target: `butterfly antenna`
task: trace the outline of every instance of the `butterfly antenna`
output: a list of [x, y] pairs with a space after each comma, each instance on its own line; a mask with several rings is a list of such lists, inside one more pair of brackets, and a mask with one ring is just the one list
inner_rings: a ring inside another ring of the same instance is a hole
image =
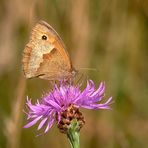
[[95, 68], [78, 68], [81, 70], [94, 71], [99, 72], [99, 70]]

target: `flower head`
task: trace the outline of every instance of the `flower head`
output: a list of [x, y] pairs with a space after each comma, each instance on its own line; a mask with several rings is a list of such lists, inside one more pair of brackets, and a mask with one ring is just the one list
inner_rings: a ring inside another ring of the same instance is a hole
[[104, 95], [105, 88], [105, 84], [106, 83], [102, 82], [101, 83], [97, 89], [95, 89], [94, 81], [90, 80], [88, 80], [86, 88], [82, 91], [81, 91], [79, 86], [75, 86], [70, 84], [65, 84], [64, 82], [60, 82], [60, 85], [54, 84], [54, 87], [52, 91], [46, 95], [39, 101], [34, 105], [32, 104], [31, 100], [27, 98], [27, 102], [26, 104], [28, 109], [27, 116], [28, 124], [24, 126], [24, 128], [28, 128], [39, 122], [38, 129], [39, 130], [44, 127], [44, 131], [45, 133], [52, 127], [55, 122], [58, 122], [58, 127], [62, 128], [61, 127], [61, 124], [65, 123], [69, 126], [69, 118], [71, 121], [71, 118], [76, 119], [79, 121], [80, 126], [81, 128], [84, 123], [84, 118], [80, 112], [79, 113], [79, 108], [94, 109], [110, 109], [110, 105], [112, 98], [111, 96], [105, 103], [103, 103], [99, 102], [103, 99]]

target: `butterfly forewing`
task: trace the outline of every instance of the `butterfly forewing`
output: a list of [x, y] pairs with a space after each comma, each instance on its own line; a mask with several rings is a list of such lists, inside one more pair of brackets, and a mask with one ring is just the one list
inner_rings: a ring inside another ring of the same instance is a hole
[[26, 46], [23, 53], [23, 68], [26, 78], [39, 77], [45, 79], [52, 80], [56, 80], [65, 79], [72, 76], [75, 71], [73, 67], [72, 66], [71, 61], [68, 54], [66, 50], [63, 42], [60, 37], [56, 32], [50, 25], [43, 21], [38, 22], [32, 30], [32, 31], [29, 43]]

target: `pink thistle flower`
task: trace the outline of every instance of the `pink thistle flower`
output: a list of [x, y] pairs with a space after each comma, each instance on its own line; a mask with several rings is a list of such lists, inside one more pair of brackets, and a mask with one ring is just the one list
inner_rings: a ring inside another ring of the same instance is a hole
[[[95, 89], [95, 85], [93, 81], [88, 79], [86, 88], [82, 91], [81, 91], [79, 86], [75, 86], [70, 84], [65, 84], [64, 82], [60, 82], [60, 85], [54, 84], [54, 87], [52, 91], [46, 95], [39, 101], [34, 105], [32, 104], [31, 100], [27, 98], [27, 102], [26, 104], [28, 109], [27, 116], [28, 124], [24, 126], [24, 128], [28, 128], [34, 125], [38, 122], [39, 122], [39, 124], [37, 130], [41, 130], [44, 126], [44, 133], [47, 133], [52, 126], [53, 126], [55, 122], [58, 122], [58, 127], [60, 127], [61, 122], [69, 125], [69, 122], [62, 119], [68, 118], [68, 120], [72, 117], [81, 120], [80, 124], [81, 128], [85, 121], [82, 115], [79, 111], [78, 109], [81, 108], [97, 110], [98, 109], [111, 109], [110, 105], [111, 103], [112, 97], [109, 98], [105, 103], [101, 103], [102, 99], [104, 98], [105, 84], [106, 83], [102, 82], [101, 83], [97, 89]], [[73, 112], [72, 114], [72, 110], [73, 108]], [[68, 111], [69, 113], [66, 112]]]

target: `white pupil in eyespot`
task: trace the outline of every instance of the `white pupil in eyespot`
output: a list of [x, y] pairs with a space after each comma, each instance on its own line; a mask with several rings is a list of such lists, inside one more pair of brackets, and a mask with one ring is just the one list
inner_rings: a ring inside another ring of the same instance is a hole
[[43, 40], [47, 40], [47, 36], [45, 35], [43, 35], [42, 38]]

